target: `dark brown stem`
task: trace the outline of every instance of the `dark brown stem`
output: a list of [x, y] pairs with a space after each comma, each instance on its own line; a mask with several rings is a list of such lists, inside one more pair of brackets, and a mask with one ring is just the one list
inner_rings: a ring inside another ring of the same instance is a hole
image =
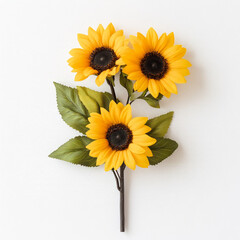
[[123, 163], [120, 168], [120, 232], [125, 232], [125, 220], [124, 203], [124, 173], [125, 167], [126, 167], [124, 163]]
[[[117, 189], [120, 191], [120, 185], [119, 181], [120, 177], [118, 177], [119, 175], [117, 171], [115, 172], [115, 171], [113, 168], [112, 171], [116, 180]], [[116, 173], [117, 172], [117, 175]]]
[[[120, 168], [120, 176], [117, 170], [116, 172], [113, 168], [112, 171], [116, 180], [117, 186], [117, 188], [120, 192], [120, 232], [125, 232], [125, 220], [124, 203], [124, 171], [126, 167], [125, 163], [123, 163]], [[117, 101], [116, 94], [114, 88], [114, 87], [111, 82], [111, 81], [107, 79], [107, 82], [110, 87], [113, 98], [116, 103]]]
[[107, 79], [107, 82], [110, 87], [113, 98], [116, 103], [117, 101], [116, 94], [113, 86], [111, 82]]

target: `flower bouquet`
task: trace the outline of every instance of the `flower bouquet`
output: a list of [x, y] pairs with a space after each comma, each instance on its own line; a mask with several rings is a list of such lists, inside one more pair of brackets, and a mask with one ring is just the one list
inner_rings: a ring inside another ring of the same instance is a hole
[[[180, 45], [174, 45], [174, 33], [163, 34], [159, 37], [154, 29], [150, 28], [145, 36], [140, 33], [127, 39], [124, 35], [123, 30], [116, 31], [111, 22], [105, 30], [101, 24], [95, 30], [89, 26], [88, 35], [78, 34], [78, 41], [82, 48], [75, 48], [70, 51], [71, 58], [67, 61], [75, 74], [75, 81], [83, 81], [91, 75], [97, 76], [95, 81], [98, 87], [105, 83], [109, 85], [111, 93], [105, 92], [99, 92], [80, 86], [72, 88], [54, 82], [56, 88], [58, 108], [63, 120], [71, 127], [79, 131], [81, 135], [71, 139], [49, 155], [50, 157], [89, 167], [96, 167], [104, 164], [105, 171], [112, 171], [115, 178], [120, 195], [120, 231], [125, 232], [124, 213], [124, 172], [126, 167], [135, 171], [136, 166], [147, 169], [149, 165], [156, 165], [169, 156], [175, 151], [178, 145], [175, 141], [164, 137], [167, 132], [173, 117], [173, 111], [150, 119], [146, 117], [132, 117], [132, 109], [131, 105], [134, 101], [143, 100], [147, 102], [150, 107], [160, 108], [159, 101], [164, 97], [169, 98], [172, 94], [177, 94], [176, 84], [186, 83], [185, 76], [189, 74], [190, 62], [183, 58], [187, 50]], [[118, 79], [128, 93], [128, 97], [124, 102], [117, 98], [115, 91], [115, 83]]]

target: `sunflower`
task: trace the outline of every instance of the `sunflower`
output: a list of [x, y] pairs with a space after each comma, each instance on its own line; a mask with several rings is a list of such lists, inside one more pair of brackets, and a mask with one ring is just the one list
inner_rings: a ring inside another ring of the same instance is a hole
[[103, 84], [106, 78], [106, 77], [114, 75], [119, 71], [120, 67], [121, 59], [120, 54], [123, 48], [127, 45], [128, 41], [123, 34], [123, 30], [116, 31], [112, 23], [110, 23], [105, 30], [101, 24], [100, 24], [95, 32], [94, 28], [89, 27], [88, 31], [88, 35], [78, 34], [78, 41], [82, 48], [77, 48], [73, 49], [69, 52], [72, 57], [68, 61], [69, 65], [73, 68], [72, 72], [76, 72], [75, 81], [81, 81], [85, 79], [91, 75], [97, 75], [96, 84], [99, 86]]
[[116, 104], [114, 101], [111, 101], [109, 107], [109, 111], [101, 107], [100, 113], [91, 113], [88, 119], [90, 123], [87, 126], [90, 130], [85, 134], [90, 138], [95, 140], [86, 146], [90, 151], [89, 155], [97, 158], [96, 165], [101, 165], [105, 163], [105, 171], [108, 171], [114, 168], [116, 170], [124, 163], [131, 169], [135, 169], [137, 165], [143, 168], [147, 168], [149, 165], [148, 157], [152, 156], [152, 153], [148, 146], [153, 145], [157, 140], [147, 135], [147, 132], [151, 131], [151, 128], [145, 124], [149, 118], [145, 117], [140, 117], [132, 118], [131, 107], [129, 104], [125, 106], [121, 103]]
[[174, 45], [174, 36], [173, 32], [168, 35], [165, 33], [158, 38], [156, 31], [152, 28], [150, 28], [147, 33], [146, 37], [140, 33], [135, 36], [130, 36], [130, 41], [134, 49], [128, 48], [122, 53], [122, 59], [127, 66], [122, 71], [127, 74], [130, 80], [136, 80], [134, 86], [134, 90], [141, 92], [148, 88], [149, 91], [155, 99], [160, 93], [166, 97], [170, 97], [171, 93], [177, 94], [177, 88], [175, 83], [185, 83], [186, 81], [184, 77], [189, 74], [189, 70], [187, 68], [191, 66], [190, 62], [182, 58], [187, 50], [180, 45]]

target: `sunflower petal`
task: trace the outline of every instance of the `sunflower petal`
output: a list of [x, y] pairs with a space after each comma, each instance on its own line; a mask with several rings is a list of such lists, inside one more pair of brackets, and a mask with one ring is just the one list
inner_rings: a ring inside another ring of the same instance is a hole
[[156, 143], [156, 139], [153, 138], [145, 134], [141, 135], [135, 136], [133, 136], [133, 143], [138, 144], [141, 146], [150, 146]]
[[74, 81], [81, 81], [87, 78], [89, 76], [85, 76], [82, 72], [78, 72], [75, 76]]
[[191, 67], [192, 65], [188, 60], [184, 59], [180, 59], [176, 61], [175, 61], [171, 63], [170, 62], [170, 67], [173, 68], [179, 69], [184, 68]]
[[152, 48], [152, 50], [154, 50], [157, 44], [158, 40], [158, 36], [155, 30], [151, 27], [148, 31], [146, 37], [149, 43], [149, 44]]
[[99, 25], [97, 29], [98, 34], [102, 37], [104, 30], [103, 26], [101, 25], [103, 24], [99, 24]]
[[108, 148], [107, 148], [100, 152], [97, 158], [97, 160], [96, 165], [100, 165], [104, 164], [106, 160], [109, 156], [111, 154], [112, 150], [109, 146]]
[[126, 149], [128, 150], [124, 150], [123, 153], [124, 157], [124, 161], [127, 167], [133, 170], [135, 170], [136, 166], [136, 164], [132, 154], [130, 150]]
[[107, 159], [105, 163], [105, 171], [109, 171], [109, 170], [113, 169], [114, 166], [116, 161], [116, 157], [115, 155], [116, 151], [112, 151], [112, 152], [108, 158]]
[[147, 157], [145, 156], [147, 155], [141, 154], [133, 154], [133, 156], [137, 165], [142, 168], [148, 168], [149, 164], [150, 165]]
[[120, 122], [126, 125], [128, 125], [128, 124], [132, 118], [132, 115], [131, 108], [130, 104], [127, 104], [123, 109], [121, 112], [120, 117]]
[[89, 67], [85, 69], [83, 73], [85, 76], [94, 75], [92, 74], [96, 74], [99, 72], [91, 67]]
[[87, 36], [83, 34], [78, 34], [77, 37], [78, 37], [78, 41], [79, 43], [82, 47], [83, 48], [90, 51], [90, 49], [91, 51], [93, 47], [90, 41], [89, 40], [88, 36]]
[[137, 129], [133, 132], [133, 135], [141, 135], [151, 131], [151, 128], [149, 126], [145, 125], [144, 126]]
[[175, 83], [180, 83], [178, 84], [186, 83], [186, 80], [182, 74], [181, 74], [177, 71], [171, 70], [173, 71], [169, 71], [169, 72], [166, 76], [165, 78], [170, 80], [171, 81]]
[[131, 120], [128, 125], [131, 130], [134, 131], [144, 126], [145, 124], [148, 120], [148, 118], [146, 117], [136, 117], [132, 119]]
[[90, 150], [95, 149], [95, 150], [99, 150], [104, 149], [109, 146], [107, 139], [99, 139], [97, 140], [96, 140], [87, 145], [86, 148]]
[[144, 148], [139, 145], [132, 143], [130, 143], [129, 148], [129, 149], [132, 153], [141, 154], [145, 153], [146, 152]]
[[148, 157], [152, 157], [153, 155], [153, 154], [149, 147], [144, 147], [146, 152], [146, 154]]
[[115, 163], [114, 169], [117, 170], [123, 163], [123, 152], [122, 151], [118, 151], [116, 152], [117, 156], [116, 155], [117, 159]]
[[106, 70], [99, 74], [95, 81], [97, 85], [97, 86], [101, 86], [104, 82], [109, 72], [109, 69]]
[[107, 30], [104, 30], [102, 37], [102, 40], [103, 46], [108, 47], [109, 45], [110, 34], [110, 30], [109, 29], [105, 29]]
[[101, 39], [100, 39], [99, 35], [93, 28], [89, 27], [88, 30], [89, 39], [92, 43], [93, 44], [99, 47], [103, 46], [102, 45]]
[[148, 87], [149, 91], [154, 98], [157, 98], [159, 94], [160, 90], [159, 89], [158, 80], [150, 79], [148, 83]]
[[161, 82], [166, 89], [168, 91], [172, 93], [177, 94], [177, 89], [176, 84], [172, 82], [172, 81], [165, 78], [160, 80], [162, 81]]

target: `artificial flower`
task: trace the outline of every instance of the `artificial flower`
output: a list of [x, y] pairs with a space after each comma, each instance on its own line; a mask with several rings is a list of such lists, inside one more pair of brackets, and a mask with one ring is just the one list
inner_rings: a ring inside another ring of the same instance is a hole
[[171, 93], [177, 94], [177, 90], [176, 83], [186, 83], [185, 76], [190, 74], [187, 68], [191, 66], [190, 62], [183, 58], [187, 50], [180, 45], [174, 45], [174, 36], [173, 32], [168, 35], [165, 33], [158, 38], [156, 31], [152, 28], [150, 28], [145, 36], [138, 32], [136, 36], [130, 36], [130, 41], [134, 49], [128, 48], [122, 53], [122, 58], [126, 65], [122, 71], [128, 75], [129, 80], [136, 80], [134, 86], [134, 90], [141, 92], [148, 88], [153, 97], [157, 98], [160, 93], [166, 97], [170, 97]]
[[91, 75], [97, 75], [96, 84], [99, 86], [103, 84], [106, 78], [115, 75], [119, 71], [122, 61], [121, 56], [121, 52], [128, 42], [123, 34], [123, 30], [116, 31], [112, 23], [110, 23], [105, 30], [101, 24], [100, 24], [95, 32], [94, 28], [89, 27], [88, 31], [88, 35], [78, 34], [78, 41], [82, 48], [76, 48], [71, 50], [69, 54], [73, 56], [68, 60], [69, 65], [73, 68], [72, 72], [76, 72], [75, 81], [81, 81], [85, 79]]
[[125, 106], [121, 103], [116, 103], [111, 100], [108, 112], [105, 108], [101, 108], [100, 113], [91, 113], [88, 119], [90, 123], [86, 126], [90, 129], [86, 132], [86, 136], [94, 140], [85, 147], [90, 150], [89, 156], [98, 158], [97, 159], [96, 165], [101, 165], [105, 163], [105, 171], [108, 171], [114, 168], [116, 170], [124, 163], [131, 169], [135, 169], [137, 165], [143, 168], [147, 168], [149, 165], [148, 157], [152, 157], [152, 153], [149, 147], [155, 143], [157, 140], [145, 134], [152, 130], [149, 126], [145, 125], [148, 119], [147, 117], [140, 117], [132, 118], [131, 108], [130, 104]]

